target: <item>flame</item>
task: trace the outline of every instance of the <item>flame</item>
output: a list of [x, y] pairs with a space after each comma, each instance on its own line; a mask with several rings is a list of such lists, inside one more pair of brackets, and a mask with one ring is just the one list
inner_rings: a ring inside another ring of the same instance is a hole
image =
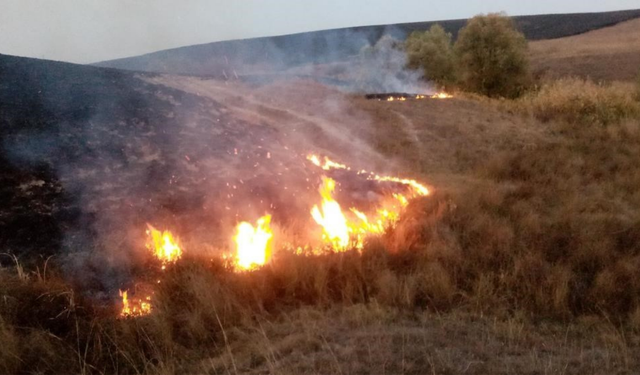
[[425, 196], [430, 194], [429, 189], [425, 186], [415, 180], [410, 179], [406, 179], [388, 176], [383, 176], [372, 174], [367, 178], [381, 182], [394, 182], [410, 186], [414, 191], [417, 196]]
[[405, 97], [389, 97], [385, 100], [388, 101], [392, 102], [395, 101], [405, 101], [408, 99]]
[[333, 199], [332, 194], [335, 188], [335, 180], [323, 176], [322, 179], [323, 182], [319, 190], [323, 199], [320, 208], [317, 205], [312, 208], [311, 213], [313, 218], [323, 229], [323, 236], [324, 240], [333, 246], [337, 250], [345, 249], [349, 244], [349, 229], [347, 225], [347, 221], [338, 202]]
[[320, 157], [314, 154], [307, 155], [307, 160], [311, 161], [315, 165], [325, 170], [338, 169], [343, 169], [350, 170], [350, 168], [343, 164], [338, 163], [333, 161], [325, 156], [323, 161], [320, 160]]
[[142, 300], [130, 301], [128, 298], [128, 292], [126, 291], [119, 290], [119, 294], [122, 298], [122, 302], [123, 306], [119, 316], [124, 317], [137, 317], [147, 315], [151, 313], [151, 302], [150, 304], [151, 297], [147, 296], [144, 301]]
[[[357, 249], [362, 249], [365, 237], [372, 234], [381, 234], [396, 224], [402, 211], [408, 204], [410, 199], [421, 196], [429, 195], [429, 188], [415, 180], [388, 176], [383, 176], [361, 170], [356, 174], [366, 174], [366, 179], [381, 182], [392, 182], [407, 186], [409, 190], [406, 194], [395, 193], [384, 198], [379, 207], [368, 213], [363, 212], [352, 207], [345, 214], [342, 210], [340, 204], [332, 198], [336, 183], [333, 179], [323, 176], [323, 182], [319, 190], [322, 198], [322, 207], [314, 206], [311, 212], [312, 217], [323, 229], [323, 241], [338, 251], [344, 250], [350, 245]], [[306, 157], [315, 165], [327, 171], [333, 169], [352, 170], [346, 165], [333, 161], [327, 157], [322, 158], [316, 154], [311, 154]]]
[[431, 95], [432, 100], [433, 99], [446, 99], [453, 98], [453, 96], [449, 94], [442, 92]]
[[406, 101], [410, 99], [420, 100], [429, 98], [432, 99], [446, 99], [453, 98], [453, 95], [443, 92], [427, 95], [425, 94], [418, 94], [410, 96], [389, 96], [384, 99], [377, 99], [380, 101], [382, 100], [390, 102], [401, 101]]
[[147, 234], [149, 237], [147, 244], [147, 248], [151, 250], [156, 257], [162, 262], [162, 269], [165, 269], [166, 265], [170, 263], [175, 263], [182, 255], [182, 250], [179, 245], [176, 237], [175, 239], [170, 231], [161, 232], [149, 224], [148, 224]]
[[247, 222], [242, 222], [237, 225], [237, 233], [234, 239], [237, 247], [236, 252], [236, 264], [239, 269], [248, 270], [254, 269], [265, 264], [269, 259], [271, 251], [270, 245], [273, 234], [270, 227], [271, 215], [266, 215], [257, 220], [256, 227]]
[[[382, 182], [394, 182], [409, 186], [414, 192], [414, 196], [426, 196], [430, 193], [428, 188], [424, 185], [415, 180], [411, 179], [401, 178], [389, 176], [384, 176], [378, 175], [372, 172], [367, 172], [362, 170], [357, 173], [360, 174], [368, 174], [367, 179]], [[309, 160], [315, 165], [322, 168], [323, 170], [340, 169], [351, 170], [351, 168], [343, 164], [334, 161], [325, 156], [324, 158], [324, 162], [321, 162], [320, 156], [313, 154], [309, 154], [306, 159]], [[405, 202], [407, 199], [405, 196], [404, 198]], [[404, 205], [408, 204], [408, 200]]]

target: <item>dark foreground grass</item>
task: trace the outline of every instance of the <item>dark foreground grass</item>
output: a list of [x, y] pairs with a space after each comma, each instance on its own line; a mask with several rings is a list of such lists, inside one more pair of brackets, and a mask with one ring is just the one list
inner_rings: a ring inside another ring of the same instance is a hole
[[[309, 258], [281, 252], [270, 265], [251, 273], [235, 273], [220, 262], [187, 258], [167, 270], [153, 297], [153, 314], [136, 319], [116, 319], [117, 306], [100, 306], [73, 291], [50, 270], [47, 280], [35, 273], [18, 274], [13, 269], [2, 269], [0, 313], [0, 372], [7, 373], [230, 373], [258, 372], [291, 373], [338, 373], [346, 366], [358, 374], [387, 367], [392, 372], [422, 373], [440, 368], [457, 369], [463, 359], [468, 367], [474, 365], [473, 355], [504, 357], [500, 345], [516, 345], [528, 365], [520, 369], [534, 372], [546, 359], [525, 357], [538, 344], [554, 341], [567, 326], [579, 333], [571, 335], [572, 353], [556, 354], [554, 366], [562, 367], [562, 355], [574, 356], [576, 372], [600, 367], [599, 361], [577, 359], [583, 342], [602, 359], [602, 352], [612, 362], [603, 367], [613, 372], [639, 368], [633, 353], [640, 349], [637, 336], [640, 328], [639, 285], [634, 276], [638, 265], [636, 232], [604, 232], [623, 224], [610, 217], [599, 218], [573, 211], [568, 222], [565, 212], [546, 221], [536, 217], [528, 197], [516, 187], [451, 197], [439, 194], [413, 203], [397, 228], [381, 238], [370, 241], [362, 253], [355, 251]], [[433, 351], [441, 341], [452, 348], [446, 359], [420, 359], [426, 352], [414, 349], [416, 342]], [[358, 336], [364, 334], [382, 341], [370, 348], [370, 353], [356, 353]], [[478, 358], [474, 372], [505, 370], [500, 360], [493, 361]], [[550, 331], [534, 339], [524, 333], [543, 326]], [[492, 337], [483, 344], [467, 342], [463, 336]], [[448, 326], [455, 327], [457, 340], [446, 339]], [[381, 355], [390, 356], [390, 363], [378, 363], [371, 358]], [[385, 343], [387, 339], [412, 348], [408, 349]], [[350, 341], [352, 348], [330, 353]], [[294, 327], [313, 331], [303, 337]], [[357, 358], [361, 366], [351, 367]]]

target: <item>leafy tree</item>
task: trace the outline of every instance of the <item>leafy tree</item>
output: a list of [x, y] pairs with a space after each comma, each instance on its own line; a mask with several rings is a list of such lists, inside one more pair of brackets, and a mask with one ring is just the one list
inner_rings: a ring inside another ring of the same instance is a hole
[[435, 24], [427, 31], [421, 32], [417, 31], [412, 33], [407, 39], [405, 43], [405, 47], [408, 58], [408, 67], [414, 69], [422, 69], [425, 78], [446, 87], [455, 82], [455, 74], [454, 69], [455, 63], [452, 45], [452, 35], [446, 32], [442, 26]]
[[466, 25], [460, 32], [454, 47], [456, 57], [460, 83], [464, 89], [493, 97], [507, 97], [511, 98], [519, 96], [529, 84], [529, 79], [527, 55], [527, 43], [523, 34], [516, 29], [511, 19], [503, 14], [491, 14], [477, 16], [469, 20]]

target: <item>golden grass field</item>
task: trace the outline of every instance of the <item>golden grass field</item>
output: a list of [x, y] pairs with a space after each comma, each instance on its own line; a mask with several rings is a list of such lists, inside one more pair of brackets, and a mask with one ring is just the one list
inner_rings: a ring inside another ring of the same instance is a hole
[[630, 81], [640, 68], [640, 24], [637, 20], [582, 35], [530, 44], [533, 67], [547, 71], [548, 79], [541, 89], [518, 100], [494, 100], [458, 93], [453, 99], [397, 102], [381, 102], [347, 94], [307, 81], [290, 81], [255, 87], [190, 77], [160, 76], [144, 79], [222, 102], [236, 116], [257, 126], [267, 123], [282, 131], [295, 130], [305, 135], [296, 141], [357, 167], [380, 168], [427, 182], [435, 193], [412, 202], [396, 228], [368, 242], [361, 255], [355, 251], [318, 257], [276, 256], [271, 264], [253, 273], [237, 274], [219, 264], [188, 257], [167, 272], [154, 300], [154, 313], [142, 318], [117, 320], [113, 311], [98, 309], [62, 281], [56, 270], [23, 270], [18, 263], [0, 269], [0, 373], [175, 374], [640, 374], [640, 103], [630, 82], [596, 83], [576, 78], [554, 79], [574, 75], [610, 81]]
[[638, 74], [638, 66], [640, 66], [640, 20], [637, 19], [621, 23], [617, 25], [588, 32], [580, 35], [550, 40], [530, 42], [532, 68], [536, 71], [554, 78], [571, 75], [586, 78], [590, 78], [596, 81], [605, 80], [633, 81]]

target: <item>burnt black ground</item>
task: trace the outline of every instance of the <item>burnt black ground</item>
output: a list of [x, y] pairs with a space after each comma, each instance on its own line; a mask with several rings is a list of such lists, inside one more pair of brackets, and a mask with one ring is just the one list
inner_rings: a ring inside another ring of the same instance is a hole
[[[216, 215], [207, 206], [207, 200], [218, 196], [227, 181], [217, 177], [216, 165], [224, 165], [241, 140], [248, 137], [277, 138], [277, 132], [267, 127], [246, 129], [246, 124], [225, 114], [222, 104], [163, 86], [149, 84], [131, 72], [0, 55], [0, 250], [28, 257], [91, 250], [104, 245], [106, 235], [123, 248], [141, 246], [131, 242], [143, 237], [146, 222], [177, 226], [184, 215], [195, 221]], [[202, 112], [215, 113], [218, 122], [196, 117]], [[201, 167], [204, 162], [213, 167]]]
[[[283, 142], [280, 130], [258, 119], [251, 123], [239, 118], [219, 101], [147, 81], [152, 76], [117, 70], [0, 55], [0, 252], [17, 254], [24, 263], [54, 254], [69, 258], [63, 261], [72, 269], [95, 268], [97, 274], [114, 270], [139, 266], [145, 255], [146, 223], [152, 224], [160, 229], [170, 229], [188, 242], [192, 238], [220, 249], [225, 248], [238, 220], [253, 220], [269, 211], [277, 222], [295, 221], [297, 212], [308, 219], [308, 200], [297, 200], [294, 192], [316, 195], [317, 182], [304, 157], [295, 150], [296, 145]], [[122, 279], [110, 274], [102, 279], [114, 284], [106, 288], [112, 290]]]
[[[105, 166], [126, 165], [128, 161], [122, 138], [101, 125], [112, 125], [123, 129], [123, 133], [148, 130], [152, 127], [171, 129], [172, 122], [162, 114], [171, 109], [170, 104], [149, 93], [159, 89], [134, 77], [133, 73], [70, 64], [0, 55], [0, 198], [0, 247], [3, 251], [19, 254], [35, 253], [45, 256], [58, 253], [64, 245], [79, 241], [90, 248], [93, 241], [83, 241], [93, 237], [95, 213], [81, 210], [80, 197], [88, 191], [72, 180], [63, 185], [60, 179], [80, 167], [101, 168]], [[64, 238], [66, 232], [75, 231], [74, 239]], [[181, 93], [162, 88], [179, 97]], [[160, 133], [157, 140], [161, 142], [164, 133]]]

